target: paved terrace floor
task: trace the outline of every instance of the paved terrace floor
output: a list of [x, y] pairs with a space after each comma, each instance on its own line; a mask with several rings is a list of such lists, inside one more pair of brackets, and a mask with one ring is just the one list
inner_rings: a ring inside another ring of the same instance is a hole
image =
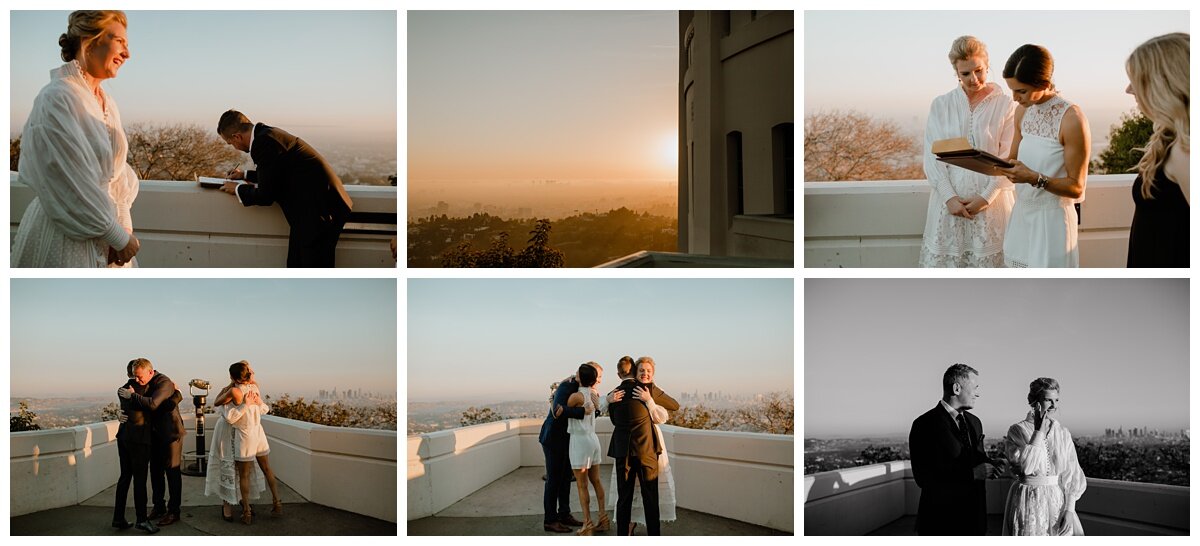
[[[284, 504], [284, 516], [269, 517], [271, 497], [269, 490], [265, 491], [252, 503], [256, 514], [253, 524], [245, 525], [238, 519], [228, 523], [221, 518], [221, 501], [216, 497], [204, 497], [204, 478], [184, 475], [181, 521], [162, 528], [158, 535], [230, 535], [234, 536], [297, 535], [397, 535], [397, 525], [393, 523], [308, 502], [281, 481], [277, 481], [280, 497]], [[146, 533], [135, 529], [118, 530], [111, 527], [116, 484], [78, 505], [48, 510], [10, 518], [11, 535], [89, 535], [108, 536], [141, 535]], [[125, 518], [132, 523], [135, 519], [131, 490]], [[235, 508], [235, 517], [240, 516], [240, 508]]]
[[[916, 536], [916, 516], [904, 516], [867, 534], [869, 536]], [[1003, 518], [998, 514], [988, 515], [987, 530], [986, 536], [999, 536], [1002, 529]]]
[[[435, 515], [407, 522], [407, 535], [456, 535], [533, 536], [556, 535], [543, 530], [543, 498], [544, 484], [542, 467], [521, 467], [475, 492]], [[735, 520], [685, 509], [677, 509], [677, 521], [661, 525], [661, 533], [665, 536], [729, 536], [752, 535], [788, 535], [780, 531]], [[582, 520], [577, 490], [572, 483], [571, 504], [576, 518]], [[612, 465], [601, 466], [602, 481], [607, 492]], [[596, 518], [596, 499], [593, 491], [590, 503], [593, 518]], [[639, 526], [636, 534], [644, 536], [645, 526]], [[614, 535], [613, 531], [599, 534]]]

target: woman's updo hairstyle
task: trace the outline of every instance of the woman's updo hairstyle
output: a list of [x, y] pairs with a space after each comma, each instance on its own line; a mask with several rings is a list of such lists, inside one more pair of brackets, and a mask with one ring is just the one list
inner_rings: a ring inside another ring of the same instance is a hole
[[584, 387], [590, 387], [596, 384], [598, 373], [597, 369], [598, 365], [592, 361], [581, 365], [578, 369], [578, 373], [580, 381], [580, 385]]
[[100, 36], [103, 32], [104, 27], [115, 21], [126, 27], [128, 26], [126, 17], [123, 11], [117, 10], [81, 10], [70, 13], [67, 31], [60, 36], [58, 43], [61, 49], [60, 56], [64, 62], [69, 62], [75, 59], [82, 46], [86, 45]]
[[1041, 46], [1030, 44], [1025, 44], [1017, 49], [1009, 58], [1005, 65], [1002, 75], [1005, 78], [1014, 78], [1019, 82], [1032, 86], [1039, 90], [1051, 88], [1053, 75], [1054, 63], [1052, 56], [1047, 49]]
[[986, 62], [988, 58], [988, 52], [985, 44], [974, 36], [964, 35], [954, 40], [948, 55], [949, 61], [953, 67], [959, 61], [963, 61], [975, 57], [980, 57]]
[[1043, 395], [1047, 391], [1052, 390], [1059, 391], [1059, 384], [1055, 379], [1043, 377], [1034, 380], [1030, 383], [1029, 392], [1027, 399], [1030, 406], [1034, 405], [1037, 401], [1041, 400]]
[[243, 360], [231, 365], [229, 369], [230, 376], [232, 380], [238, 383], [244, 383], [250, 380], [251, 376], [250, 366], [247, 361]]

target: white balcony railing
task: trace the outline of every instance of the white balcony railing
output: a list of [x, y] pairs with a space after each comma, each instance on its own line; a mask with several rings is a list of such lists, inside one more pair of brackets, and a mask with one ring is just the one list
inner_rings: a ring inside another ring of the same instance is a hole
[[[396, 432], [323, 426], [265, 415], [263, 422], [271, 448], [270, 461], [277, 477], [310, 502], [393, 522], [397, 522], [396, 479]], [[120, 475], [116, 441], [117, 421], [68, 428], [10, 433], [10, 517], [79, 504], [113, 485]], [[183, 416], [188, 432], [183, 444], [185, 453], [196, 449], [194, 414]], [[206, 443], [211, 444], [212, 415], [206, 419]]]
[[[286, 262], [289, 227], [279, 207], [242, 207], [232, 195], [213, 189], [203, 189], [193, 182], [143, 180], [131, 213], [135, 232], [143, 246], [137, 258], [140, 267], [284, 267]], [[396, 267], [390, 249], [390, 240], [396, 234], [397, 188], [392, 186], [353, 186], [345, 186], [354, 203], [354, 214], [386, 219], [382, 224], [360, 225], [348, 223], [337, 245], [336, 262], [339, 267]], [[17, 181], [17, 173], [10, 172], [10, 241], [14, 237], [25, 210], [34, 197], [33, 191]]]
[[[694, 430], [663, 425], [662, 429], [676, 484], [677, 506], [788, 532], [794, 532], [794, 436], [785, 435]], [[409, 520], [432, 516], [488, 484], [523, 466], [545, 466], [544, 456], [538, 440], [542, 419], [513, 419], [408, 437], [408, 475], [407, 498]], [[596, 420], [597, 434], [606, 447], [613, 427], [607, 417]]]
[[[921, 491], [913, 479], [909, 460], [890, 462], [813, 474], [804, 477], [805, 535], [863, 535], [899, 519], [916, 514]], [[1186, 535], [1189, 531], [1189, 487], [1184, 487], [1089, 478], [1087, 488], [1076, 507], [1086, 533], [1092, 535]], [[1012, 479], [997, 479], [987, 481], [987, 508], [989, 514], [1002, 514]]]
[[[929, 200], [930, 185], [924, 180], [910, 181], [826, 182], [805, 183], [804, 267], [917, 267]], [[1125, 267], [1130, 223], [1133, 215], [1131, 186], [1135, 176], [1131, 174], [1089, 176], [1079, 235], [1080, 267]]]

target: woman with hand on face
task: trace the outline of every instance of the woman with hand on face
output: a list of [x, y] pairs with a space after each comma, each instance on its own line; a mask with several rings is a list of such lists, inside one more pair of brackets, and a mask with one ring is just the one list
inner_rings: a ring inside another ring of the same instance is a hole
[[1075, 509], [1076, 501], [1080, 498], [1087, 486], [1086, 478], [1079, 464], [1072, 437], [1068, 429], [1049, 415], [1056, 412], [1059, 401], [1059, 383], [1051, 378], [1039, 378], [1031, 382], [1027, 400], [1031, 409], [1024, 420], [1010, 426], [1004, 445], [1005, 456], [1017, 477], [1009, 492], [1005, 506], [1002, 535], [1084, 535], [1083, 529]]
[[1139, 109], [1153, 124], [1153, 134], [1137, 167], [1138, 175], [1132, 188], [1135, 211], [1131, 226], [1127, 262], [1127, 267], [1190, 267], [1190, 179], [1189, 170], [1190, 148], [1190, 34], [1172, 33], [1153, 38], [1136, 48], [1126, 61], [1126, 70], [1130, 80], [1126, 92], [1134, 96]]
[[1026, 44], [1017, 49], [1008, 59], [1002, 74], [1018, 105], [1014, 119], [1015, 129], [1008, 159], [1016, 164], [1010, 168], [995, 169], [1016, 184], [1016, 201], [1005, 236], [1004, 249], [1005, 262], [1007, 267], [1079, 267], [1078, 214], [1074, 205], [1083, 200], [1090, 154], [1090, 136], [1087, 119], [1080, 108], [1064, 99], [1052, 83], [1054, 63], [1050, 53], [1041, 46]]
[[932, 143], [938, 140], [965, 137], [975, 149], [1006, 158], [1012, 138], [1014, 106], [997, 84], [988, 81], [989, 62], [986, 46], [974, 36], [962, 36], [954, 41], [948, 57], [959, 84], [955, 89], [934, 99], [930, 109], [925, 136], [924, 169], [932, 188], [919, 262], [922, 267], [1002, 267], [1005, 230], [1014, 201], [1012, 185], [1004, 176], [990, 176], [937, 161], [931, 150]]
[[36, 196], [25, 210], [12, 247], [10, 264], [14, 267], [133, 267], [140, 244], [133, 232], [130, 208], [138, 192], [138, 177], [127, 163], [128, 144], [115, 101], [100, 87], [103, 80], [115, 77], [130, 56], [126, 32], [126, 17], [122, 11], [74, 11], [69, 18], [67, 31], [58, 39], [64, 64], [51, 72], [51, 81], [39, 92], [21, 136], [21, 154], [18, 169], [18, 181], [32, 189]]

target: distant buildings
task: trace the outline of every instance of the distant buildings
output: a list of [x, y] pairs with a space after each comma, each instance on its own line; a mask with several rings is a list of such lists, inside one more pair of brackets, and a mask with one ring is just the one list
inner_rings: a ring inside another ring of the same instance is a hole
[[741, 10], [737, 11], [680, 11], [679, 120], [679, 252], [703, 255], [793, 259], [794, 233], [794, 87], [793, 82], [794, 24], [792, 11]]

